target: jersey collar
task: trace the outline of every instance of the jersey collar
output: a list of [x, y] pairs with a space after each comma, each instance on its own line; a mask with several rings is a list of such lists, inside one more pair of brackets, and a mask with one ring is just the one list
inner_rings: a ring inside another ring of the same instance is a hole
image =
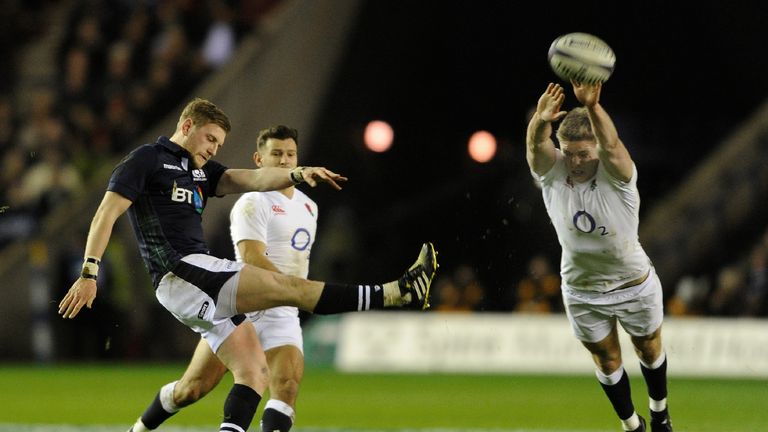
[[181, 157], [185, 157], [189, 158], [191, 157], [188, 151], [165, 136], [159, 136], [157, 142], [167, 149], [170, 152], [176, 156]]

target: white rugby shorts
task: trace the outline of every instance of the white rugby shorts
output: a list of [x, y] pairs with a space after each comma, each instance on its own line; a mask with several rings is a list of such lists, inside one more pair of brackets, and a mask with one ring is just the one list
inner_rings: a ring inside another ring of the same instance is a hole
[[245, 264], [204, 254], [192, 254], [184, 257], [178, 265], [161, 279], [156, 291], [156, 296], [159, 301], [173, 316], [199, 334], [207, 341], [213, 352], [217, 352], [218, 348], [237, 326], [245, 320], [245, 315], [236, 313], [236, 294], [241, 270]]
[[298, 308], [284, 306], [269, 309], [262, 311], [246, 313], [247, 318], [252, 322], [257, 332], [262, 346], [265, 351], [282, 346], [291, 345], [296, 347], [303, 353], [303, 340], [302, 331], [298, 314]]
[[602, 340], [608, 336], [617, 320], [630, 336], [646, 336], [651, 334], [661, 326], [663, 319], [663, 296], [661, 283], [652, 266], [650, 272], [645, 281], [638, 285], [608, 293], [604, 293], [575, 290], [563, 287], [562, 292], [566, 312], [576, 338], [584, 342], [594, 343]]

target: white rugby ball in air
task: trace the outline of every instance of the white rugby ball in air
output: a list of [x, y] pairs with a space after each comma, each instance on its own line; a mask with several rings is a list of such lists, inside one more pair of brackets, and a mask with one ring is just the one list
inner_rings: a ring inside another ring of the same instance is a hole
[[616, 58], [613, 50], [605, 41], [591, 34], [578, 32], [563, 35], [555, 39], [551, 45], [548, 54], [549, 63], [555, 73], [565, 81], [573, 80], [586, 83], [604, 82], [610, 77], [614, 70]]

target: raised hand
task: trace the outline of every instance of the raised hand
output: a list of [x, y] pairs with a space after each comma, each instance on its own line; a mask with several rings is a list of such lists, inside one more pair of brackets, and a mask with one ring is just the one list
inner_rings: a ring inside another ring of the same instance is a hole
[[323, 167], [303, 167], [301, 170], [301, 175], [304, 181], [312, 187], [315, 187], [319, 182], [323, 182], [327, 183], [337, 190], [341, 190], [341, 186], [336, 182], [343, 182], [349, 179]]
[[565, 97], [563, 89], [559, 84], [549, 83], [549, 84], [546, 90], [539, 99], [537, 105], [537, 112], [540, 119], [546, 122], [552, 122], [560, 119], [568, 113], [560, 110]]
[[602, 83], [598, 82], [593, 84], [582, 83], [577, 81], [571, 80], [573, 87], [574, 94], [579, 102], [587, 107], [591, 107], [599, 103], [600, 96], [602, 87]]

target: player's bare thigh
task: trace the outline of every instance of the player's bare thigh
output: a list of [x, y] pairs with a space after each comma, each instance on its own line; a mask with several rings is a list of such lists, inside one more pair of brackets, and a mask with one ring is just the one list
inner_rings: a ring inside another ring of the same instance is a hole
[[637, 354], [646, 364], [651, 364], [657, 360], [661, 354], [662, 350], [661, 325], [654, 332], [646, 336], [632, 336], [631, 339]]
[[597, 367], [606, 375], [613, 373], [622, 365], [622, 357], [617, 328], [614, 322], [612, 330], [605, 338], [598, 342], [586, 342], [582, 341], [582, 343], [590, 352]]
[[240, 273], [236, 303], [237, 312], [242, 313], [266, 309], [278, 306], [294, 306], [307, 311], [312, 311], [317, 303], [324, 285], [322, 282], [312, 281], [273, 272], [250, 265], [245, 265]]

